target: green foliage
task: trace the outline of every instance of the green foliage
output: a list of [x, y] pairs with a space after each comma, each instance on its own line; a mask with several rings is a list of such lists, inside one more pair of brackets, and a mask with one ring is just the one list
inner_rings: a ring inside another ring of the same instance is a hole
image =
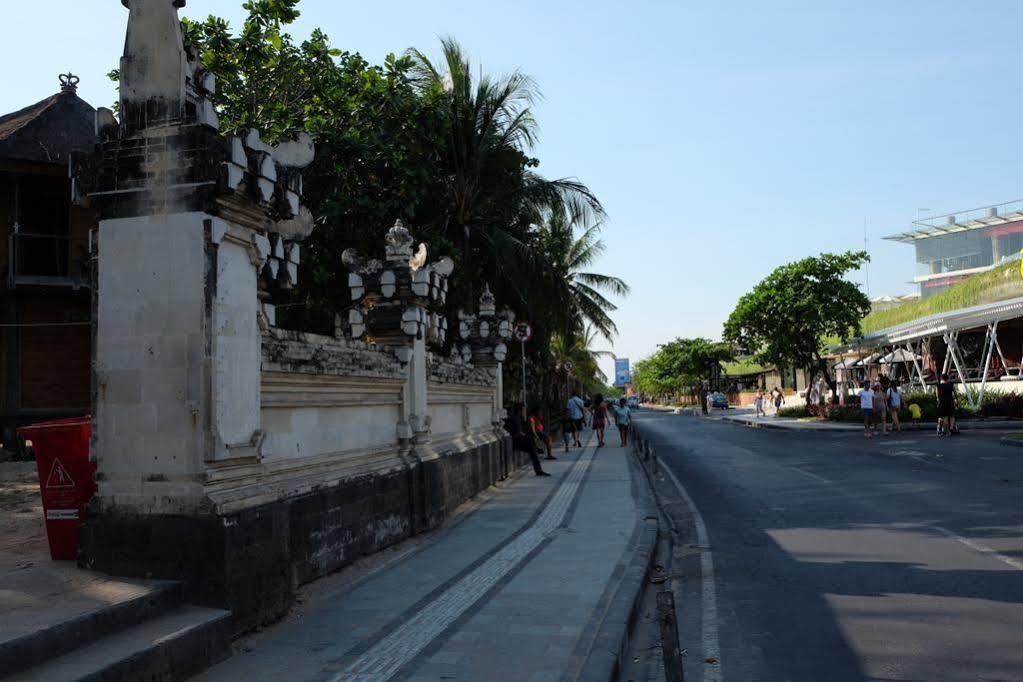
[[638, 362], [633, 371], [633, 388], [639, 392], [653, 396], [662, 397], [694, 390], [710, 375], [712, 366], [734, 359], [734, 352], [729, 344], [701, 338], [679, 338], [671, 342], [661, 345], [656, 353]]
[[739, 348], [749, 349], [759, 363], [816, 370], [822, 367], [826, 337], [834, 336], [844, 339], [860, 334], [860, 321], [870, 308], [869, 299], [844, 276], [870, 260], [866, 252], [848, 252], [841, 254], [826, 253], [779, 267], [740, 300], [725, 324], [724, 338]]
[[864, 333], [870, 333], [931, 315], [955, 310], [967, 307], [1023, 296], [1023, 279], [1020, 275], [1020, 262], [1014, 261], [988, 271], [974, 275], [931, 297], [905, 303], [889, 310], [871, 313], [862, 320], [862, 329]]
[[[531, 109], [540, 94], [531, 78], [518, 72], [500, 78], [486, 75], [451, 38], [442, 40], [442, 60], [436, 64], [418, 49], [387, 57], [379, 67], [334, 45], [319, 28], [300, 41], [286, 31], [299, 15], [299, 0], [251, 0], [243, 4], [248, 16], [237, 29], [218, 16], [184, 23], [188, 41], [218, 82], [214, 98], [225, 133], [254, 125], [270, 143], [304, 129], [316, 141], [316, 161], [305, 173], [306, 202], [318, 222], [303, 250], [302, 275], [290, 301], [279, 306], [279, 321], [286, 326], [330, 332], [334, 315], [350, 304], [340, 253], [351, 246], [368, 255], [382, 254], [385, 231], [400, 217], [419, 240], [429, 244], [431, 258], [449, 255], [456, 262], [448, 311], [452, 318], [459, 307], [473, 308], [486, 281], [500, 302], [534, 325], [534, 340], [526, 347], [532, 375], [550, 401], [564, 383], [547, 345], [557, 333], [571, 346], [595, 340], [585, 329], [587, 322], [608, 339], [617, 332], [609, 314], [616, 308], [606, 295], [624, 295], [628, 289], [622, 280], [589, 270], [604, 247], [598, 236], [604, 207], [583, 183], [571, 178], [548, 180], [535, 171], [540, 162], [531, 154], [539, 131]], [[603, 381], [594, 362], [578, 380], [598, 386]], [[521, 388], [518, 369], [509, 367], [505, 377], [509, 392]]]
[[779, 417], [785, 418], [800, 419], [812, 417], [811, 416], [809, 408], [806, 404], [799, 405], [780, 408], [777, 413]]
[[764, 365], [754, 362], [748, 357], [739, 357], [732, 361], [722, 363], [722, 370], [726, 375], [734, 377], [761, 373], [767, 369]]

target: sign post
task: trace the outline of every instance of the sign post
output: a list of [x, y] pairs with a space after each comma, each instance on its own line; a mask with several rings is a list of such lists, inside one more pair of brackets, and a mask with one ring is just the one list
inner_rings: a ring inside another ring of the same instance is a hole
[[531, 326], [527, 323], [519, 323], [515, 325], [514, 336], [520, 343], [521, 355], [522, 387], [522, 399], [523, 405], [527, 405], [526, 361], [525, 350], [525, 343], [532, 338], [532, 331]]

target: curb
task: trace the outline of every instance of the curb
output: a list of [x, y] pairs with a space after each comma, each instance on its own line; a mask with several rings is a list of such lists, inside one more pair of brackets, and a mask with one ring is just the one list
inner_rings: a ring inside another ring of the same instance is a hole
[[[750, 428], [811, 432], [852, 433], [861, 431], [861, 426], [841, 423], [829, 426], [821, 425], [795, 426], [783, 423], [724, 418], [718, 420]], [[958, 420], [957, 424], [962, 431], [1011, 431], [1018, 432], [1023, 430], [1023, 423], [997, 422], [983, 422], [976, 424], [971, 423]], [[914, 428], [908, 424], [903, 424], [903, 431], [924, 431], [933, 430], [934, 424], [928, 423]]]
[[1023, 447], [1023, 440], [1017, 439], [1010, 436], [1003, 436], [1000, 440], [1000, 444], [1005, 446], [1016, 447]]
[[645, 477], [638, 483], [645, 492], [643, 502], [638, 510], [641, 516], [634, 530], [635, 545], [628, 563], [620, 564], [617, 570], [623, 569], [620, 579], [577, 678], [582, 681], [605, 680], [612, 682], [617, 680], [629, 647], [633, 630], [641, 610], [649, 572], [654, 562], [659, 534], [659, 524]]

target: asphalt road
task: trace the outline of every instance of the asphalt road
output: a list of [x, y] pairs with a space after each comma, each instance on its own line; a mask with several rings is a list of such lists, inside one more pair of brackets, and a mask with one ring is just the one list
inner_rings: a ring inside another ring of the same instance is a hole
[[[926, 430], [868, 440], [858, 433], [807, 433], [755, 429], [695, 417], [643, 412], [637, 424], [685, 487], [706, 525], [713, 565], [719, 662], [702, 667], [687, 664], [687, 682], [694, 679], [816, 681], [861, 680], [1023, 680], [1023, 449], [998, 445], [998, 433], [974, 432], [943, 440]], [[701, 657], [700, 637], [706, 597], [696, 561], [683, 587], [683, 646]]]

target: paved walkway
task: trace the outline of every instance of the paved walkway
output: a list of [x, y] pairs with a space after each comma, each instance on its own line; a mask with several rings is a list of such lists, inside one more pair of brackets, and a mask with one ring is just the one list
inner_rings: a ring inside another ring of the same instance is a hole
[[608, 627], [621, 629], [629, 614], [621, 612], [619, 595], [636, 592], [634, 560], [651, 551], [654, 534], [645, 518], [646, 490], [631, 455], [621, 448], [586, 448], [544, 463], [551, 478], [524, 475], [494, 492], [484, 503], [423, 543], [414, 553], [355, 582], [332, 588], [331, 580], [344, 580], [345, 572], [311, 585], [304, 595], [305, 605], [281, 624], [240, 644], [238, 654], [200, 676], [199, 680], [484, 680], [540, 681], [578, 678], [599, 647], [616, 648], [618, 640], [606, 646]]

